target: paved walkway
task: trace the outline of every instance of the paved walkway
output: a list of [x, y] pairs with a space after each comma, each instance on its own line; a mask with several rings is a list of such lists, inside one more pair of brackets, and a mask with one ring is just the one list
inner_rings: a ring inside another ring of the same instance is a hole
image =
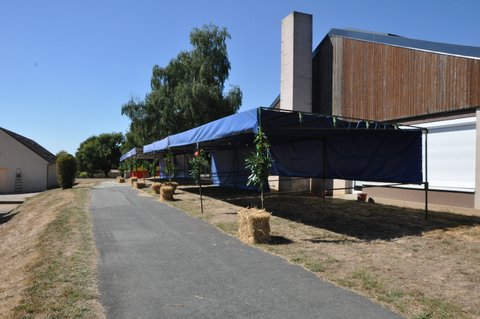
[[105, 184], [93, 190], [91, 196], [91, 205], [96, 243], [99, 254], [98, 267], [98, 277], [102, 303], [107, 313], [107, 318], [314, 318], [401, 318], [385, 309], [355, 294], [320, 280], [312, 273], [253, 247], [245, 245], [236, 239], [219, 231], [213, 226], [188, 216], [180, 211], [151, 198], [140, 197], [132, 188]]

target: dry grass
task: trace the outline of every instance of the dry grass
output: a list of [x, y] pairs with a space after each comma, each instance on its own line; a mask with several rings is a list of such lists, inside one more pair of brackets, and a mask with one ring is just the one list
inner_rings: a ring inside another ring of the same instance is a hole
[[[430, 212], [429, 220], [425, 221], [423, 211], [392, 206], [327, 198], [325, 202], [319, 198], [299, 195], [269, 194], [266, 199], [266, 210], [272, 213], [271, 221], [272, 239], [270, 244], [258, 245], [263, 249], [308, 268], [322, 278], [362, 294], [409, 318], [480, 318], [480, 218], [443, 212]], [[260, 205], [258, 195], [250, 192], [218, 188], [203, 188], [205, 213], [201, 215], [197, 187], [179, 187], [175, 201], [170, 203], [194, 216], [209, 221], [231, 235], [237, 235], [238, 213], [242, 207], [251, 207]]]
[[95, 250], [89, 214], [86, 206], [88, 201], [88, 187], [96, 183], [91, 180], [83, 181], [72, 190], [54, 190], [45, 192], [28, 200], [13, 212], [14, 216], [0, 226], [0, 265], [0, 312], [4, 318], [102, 318], [103, 316], [97, 297], [98, 293], [95, 281]]

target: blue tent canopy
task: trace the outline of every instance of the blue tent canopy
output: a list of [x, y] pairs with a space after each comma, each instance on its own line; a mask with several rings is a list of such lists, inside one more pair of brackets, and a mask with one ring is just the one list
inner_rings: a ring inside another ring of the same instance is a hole
[[153, 157], [152, 155], [144, 153], [142, 148], [138, 147], [134, 148], [131, 149], [131, 150], [124, 154], [120, 157], [120, 162], [121, 162], [131, 157], [134, 157], [138, 159], [152, 159]]
[[124, 154], [120, 157], [120, 163], [128, 158], [138, 155], [136, 154], [142, 149], [138, 148], [132, 148], [131, 150]]
[[[397, 125], [363, 120], [345, 120], [337, 117], [311, 113], [307, 113], [258, 108], [232, 115], [181, 133], [173, 135], [144, 147], [144, 153], [172, 151], [174, 153], [192, 152], [197, 146], [205, 149], [212, 154], [212, 176], [221, 184], [222, 176], [238, 185], [246, 183], [246, 175], [241, 182], [238, 178], [228, 179], [227, 175], [236, 171], [240, 163], [244, 163], [245, 158], [253, 149], [253, 139], [260, 125], [271, 143], [272, 166], [271, 174], [281, 176], [323, 178], [419, 184], [423, 182], [422, 173], [422, 133], [421, 129], [399, 128]], [[224, 152], [231, 149], [234, 152]]]

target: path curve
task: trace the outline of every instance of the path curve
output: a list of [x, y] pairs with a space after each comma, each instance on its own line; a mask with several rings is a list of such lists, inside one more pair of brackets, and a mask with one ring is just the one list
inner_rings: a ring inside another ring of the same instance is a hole
[[402, 318], [388, 310], [360, 296], [318, 279], [314, 274], [284, 260], [242, 243], [238, 240], [223, 233], [210, 224], [194, 218], [153, 198], [140, 197], [136, 189], [105, 182], [91, 191], [91, 210], [93, 219], [95, 239], [98, 252], [98, 278], [101, 301], [108, 318], [303, 318], [366, 318]]

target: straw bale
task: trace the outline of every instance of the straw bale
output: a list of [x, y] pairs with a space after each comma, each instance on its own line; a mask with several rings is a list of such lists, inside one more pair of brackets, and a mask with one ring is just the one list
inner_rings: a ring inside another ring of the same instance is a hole
[[131, 177], [130, 180], [132, 187], [135, 181], [136, 183], [138, 180], [138, 178], [136, 177]]
[[161, 189], [160, 190], [160, 197], [162, 201], [172, 201], [174, 200], [173, 196], [174, 190], [172, 186], [162, 185]]
[[156, 194], [160, 194], [160, 190], [162, 186], [162, 184], [160, 183], [155, 183], [152, 185], [152, 189]]
[[171, 186], [171, 188], [172, 186], [174, 193], [176, 189], [178, 185], [178, 183], [177, 182], [173, 182], [167, 181], [168, 182], [164, 182], [163, 185], [167, 186]]
[[245, 208], [238, 212], [239, 220], [239, 224], [238, 235], [241, 240], [247, 243], [251, 244], [266, 243], [270, 241], [270, 214], [264, 210], [255, 208]]
[[140, 189], [142, 189], [146, 187], [146, 184], [143, 182], [135, 182], [136, 185], [135, 188]]
[[121, 183], [125, 183], [125, 178], [120, 177], [119, 179], [118, 177], [118, 182]]

